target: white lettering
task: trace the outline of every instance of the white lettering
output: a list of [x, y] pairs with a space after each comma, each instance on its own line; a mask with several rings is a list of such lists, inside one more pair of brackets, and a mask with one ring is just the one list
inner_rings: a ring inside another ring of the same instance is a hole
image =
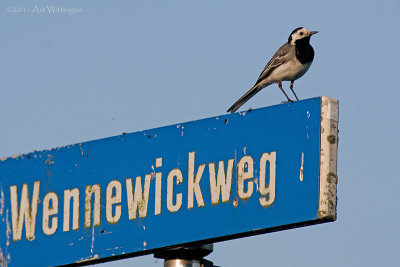
[[[269, 153], [265, 153], [261, 156], [260, 163], [259, 191], [262, 196], [259, 200], [261, 205], [261, 206], [266, 207], [270, 206], [274, 202], [275, 196], [275, 190], [276, 168], [276, 152], [273, 152]], [[266, 186], [266, 166], [268, 161], [269, 163], [269, 184], [270, 185]], [[268, 195], [268, 198], [265, 197]]]
[[[155, 189], [155, 215], [157, 215], [161, 214], [161, 192], [162, 178], [162, 174], [161, 172], [157, 172], [156, 174]], [[161, 157], [156, 159], [156, 168], [158, 168], [162, 167], [162, 159]]]
[[[259, 193], [257, 197], [261, 206], [267, 208], [274, 204], [276, 191], [276, 151], [263, 153], [259, 159], [260, 168], [255, 170], [255, 161], [251, 155], [244, 155], [238, 162], [233, 158], [208, 163], [202, 156], [195, 165], [195, 151], [188, 153], [187, 195], [186, 196], [186, 185], [179, 186], [183, 181], [183, 175], [181, 169], [177, 168], [171, 170], [162, 181], [163, 161], [162, 157], [156, 158], [155, 163], [152, 167], [152, 173], [134, 178], [126, 178], [126, 196], [129, 220], [147, 217], [149, 203], [153, 207], [153, 194], [154, 192], [154, 216], [160, 215], [165, 204], [168, 211], [172, 213], [178, 212], [186, 203], [187, 196], [187, 209], [193, 209], [196, 201], [199, 208], [205, 206], [201, 185], [201, 180], [207, 163], [208, 168], [210, 195], [210, 201], [206, 204], [216, 205], [223, 203], [227, 203], [231, 201], [234, 207], [238, 206], [237, 198], [232, 202], [231, 197], [233, 183], [237, 182], [237, 196], [244, 201], [248, 200], [255, 191]], [[10, 195], [13, 241], [20, 241], [25, 227], [26, 239], [31, 241], [35, 239], [35, 228], [38, 205], [43, 204], [40, 208], [39, 215], [42, 219], [42, 229], [44, 234], [48, 236], [53, 235], [57, 230], [65, 232], [79, 229], [81, 221], [85, 229], [101, 225], [101, 215], [105, 216], [108, 223], [113, 224], [118, 223], [122, 215], [122, 195], [122, 186], [120, 180], [113, 180], [108, 183], [104, 197], [101, 190], [100, 183], [56, 192], [46, 192], [41, 204], [39, 197], [40, 181], [34, 181], [32, 191], [28, 190], [28, 184], [23, 184], [18, 195], [17, 186], [10, 186]], [[80, 212], [80, 193], [85, 187], [84, 211]], [[60, 203], [59, 195], [64, 193], [64, 204]], [[237, 169], [237, 178], [233, 176], [235, 166]], [[152, 184], [154, 178], [154, 191], [150, 192]], [[162, 192], [162, 186], [166, 185], [167, 189]], [[202, 184], [206, 186], [208, 178]], [[205, 164], [198, 164], [204, 159]], [[84, 220], [79, 219], [84, 213]], [[233, 181], [234, 177], [238, 181]]]
[[137, 215], [137, 210], [139, 210], [139, 218], [143, 218], [147, 216], [147, 212], [149, 195], [151, 178], [151, 173], [145, 176], [144, 192], [143, 193], [141, 178], [140, 176], [136, 177], [135, 187], [135, 191], [133, 196], [132, 179], [130, 178], [126, 179], [127, 193], [128, 210], [129, 214], [129, 219], [132, 220], [136, 219]]
[[203, 207], [204, 205], [204, 201], [200, 186], [200, 181], [202, 177], [203, 172], [205, 168], [205, 164], [203, 164], [199, 165], [196, 175], [194, 174], [195, 170], [195, 152], [190, 152], [189, 154], [188, 171], [188, 209], [190, 209], [194, 207], [194, 194], [196, 197], [198, 207]]
[[113, 205], [116, 204], [121, 203], [122, 194], [121, 183], [116, 180], [112, 180], [108, 185], [106, 191], [106, 218], [109, 223], [114, 224], [118, 222], [121, 216], [121, 205], [115, 205], [115, 213], [113, 216]]
[[168, 175], [167, 180], [167, 208], [170, 212], [174, 212], [178, 211], [181, 207], [182, 203], [182, 193], [180, 193], [176, 194], [176, 204], [173, 204], [173, 181], [176, 176], [176, 185], [179, 185], [183, 180], [182, 172], [178, 169], [172, 169]]
[[32, 242], [35, 238], [35, 227], [37, 211], [38, 201], [39, 203], [39, 197], [40, 181], [35, 181], [34, 183], [32, 199], [32, 204], [30, 205], [29, 201], [29, 197], [28, 184], [24, 184], [22, 189], [20, 205], [18, 210], [18, 203], [17, 186], [11, 186], [10, 188], [11, 206], [12, 220], [13, 240], [16, 241], [21, 240], [23, 225], [24, 221], [25, 223], [26, 238]]
[[[51, 220], [51, 228], [50, 225], [50, 216], [56, 215], [58, 212], [58, 198], [57, 194], [53, 192], [48, 192], [44, 198], [43, 203], [43, 221], [42, 225], [43, 231], [46, 235], [50, 235], [54, 234], [57, 229], [58, 225], [58, 217], [56, 216], [52, 217]], [[50, 200], [51, 202], [51, 208], [50, 205]]]
[[246, 200], [250, 198], [253, 192], [254, 182], [255, 181], [248, 181], [247, 184], [247, 191], [244, 191], [244, 184], [246, 180], [251, 179], [254, 177], [254, 161], [252, 157], [250, 156], [243, 156], [239, 162], [238, 165], [238, 195], [242, 200]]
[[94, 184], [96, 185], [92, 185], [86, 186], [85, 193], [85, 210], [84, 227], [87, 228], [91, 228], [92, 208], [92, 195], [94, 194], [93, 221], [94, 219], [93, 225], [95, 226], [99, 226], [101, 221], [101, 189], [99, 184]]
[[63, 227], [63, 231], [65, 232], [70, 230], [70, 201], [72, 197], [73, 199], [73, 227], [72, 225], [73, 230], [75, 230], [79, 229], [79, 188], [75, 188], [71, 190], [64, 190], [64, 210]]
[[219, 203], [221, 193], [222, 191], [222, 203], [229, 202], [230, 198], [231, 189], [232, 181], [233, 168], [234, 164], [234, 159], [228, 159], [227, 173], [225, 177], [224, 161], [219, 161], [217, 178], [216, 179], [215, 163], [209, 163], [209, 174], [210, 182], [211, 204], [215, 205]]

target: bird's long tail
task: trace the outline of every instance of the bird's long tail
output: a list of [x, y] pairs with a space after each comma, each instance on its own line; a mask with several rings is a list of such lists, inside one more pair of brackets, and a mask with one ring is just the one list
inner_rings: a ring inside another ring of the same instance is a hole
[[232, 113], [236, 111], [246, 102], [262, 89], [271, 84], [269, 84], [262, 86], [258, 85], [260, 84], [256, 84], [230, 107], [227, 111]]

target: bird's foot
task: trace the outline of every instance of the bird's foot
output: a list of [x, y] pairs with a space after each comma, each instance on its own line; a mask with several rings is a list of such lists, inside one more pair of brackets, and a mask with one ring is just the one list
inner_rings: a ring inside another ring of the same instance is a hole
[[281, 104], [289, 103], [293, 103], [294, 101], [290, 99], [286, 100], [288, 101], [282, 101]]

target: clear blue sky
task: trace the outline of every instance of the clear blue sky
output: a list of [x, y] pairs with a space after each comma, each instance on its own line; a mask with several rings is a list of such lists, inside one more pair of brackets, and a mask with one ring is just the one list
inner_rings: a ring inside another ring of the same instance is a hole
[[[223, 114], [232, 103], [252, 86], [266, 63], [272, 55], [287, 39], [290, 32], [300, 25], [320, 32], [310, 40], [316, 52], [315, 60], [307, 74], [295, 83], [296, 94], [302, 99], [323, 95], [339, 99], [340, 103], [338, 177], [338, 218], [336, 222], [231, 241], [217, 243], [209, 259], [222, 266], [398, 266], [398, 252], [400, 245], [400, 210], [399, 206], [400, 182], [398, 167], [400, 143], [399, 130], [400, 24], [400, 1], [131, 1], [75, 0], [42, 1], [38, 0], [1, 0], [0, 8], [0, 157], [64, 145]], [[265, 89], [242, 108], [261, 107], [280, 103], [285, 98], [275, 84]], [[14, 13], [12, 8], [41, 8], [48, 4], [82, 10], [75, 15], [39, 13]], [[148, 256], [97, 265], [102, 267], [125, 266], [162, 266], [162, 261]]]

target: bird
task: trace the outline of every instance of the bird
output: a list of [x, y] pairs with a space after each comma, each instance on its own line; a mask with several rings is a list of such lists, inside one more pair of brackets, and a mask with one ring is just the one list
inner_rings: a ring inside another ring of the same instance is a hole
[[289, 102], [293, 102], [282, 88], [282, 81], [290, 81], [290, 88], [297, 100], [299, 100], [293, 88], [294, 82], [305, 74], [312, 64], [314, 57], [314, 49], [309, 43], [312, 35], [318, 33], [318, 31], [311, 31], [303, 27], [299, 27], [294, 29], [289, 36], [288, 41], [279, 48], [264, 68], [254, 86], [233, 104], [227, 111], [232, 113], [238, 110], [241, 106], [262, 89], [274, 83], [278, 83], [278, 86]]

